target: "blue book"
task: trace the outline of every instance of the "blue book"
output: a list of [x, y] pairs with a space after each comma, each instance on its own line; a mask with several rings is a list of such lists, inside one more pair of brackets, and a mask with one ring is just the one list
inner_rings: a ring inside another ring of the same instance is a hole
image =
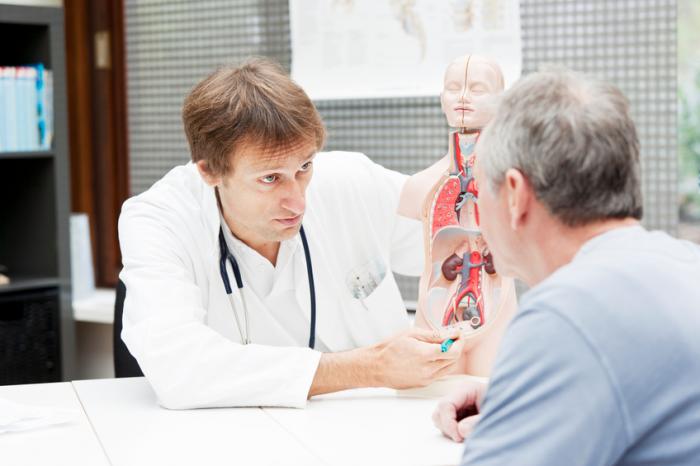
[[26, 107], [26, 88], [25, 83], [26, 79], [25, 75], [25, 71], [23, 67], [17, 67], [15, 74], [16, 104], [16, 122], [15, 129], [17, 133], [17, 145], [16, 150], [23, 151], [27, 148], [26, 126], [27, 122]]
[[37, 105], [39, 148], [47, 150], [51, 148], [52, 142], [52, 111], [53, 107], [52, 102], [53, 91], [52, 88], [53, 84], [51, 71], [47, 70], [41, 63], [34, 66], [36, 70], [36, 83]]
[[52, 71], [44, 69], [43, 84], [44, 82], [44, 100], [43, 98], [44, 105], [45, 135], [45, 149], [51, 149], [53, 142], [54, 127], [53, 120], [53, 76]]
[[7, 123], [6, 127], [7, 131], [7, 151], [14, 151], [18, 150], [18, 146], [17, 111], [17, 90], [16, 67], [6, 67], [6, 92], [7, 111], [6, 113]]
[[7, 105], [5, 96], [6, 92], [6, 88], [5, 67], [0, 67], [0, 152], [7, 151], [7, 133], [6, 129], [7, 113]]
[[16, 74], [17, 101], [16, 105], [17, 111], [17, 119], [18, 145], [17, 149], [21, 151], [29, 150], [29, 133], [28, 122], [29, 124], [27, 85], [28, 79], [26, 67], [17, 67]]
[[34, 67], [25, 67], [26, 119], [26, 125], [25, 129], [26, 133], [27, 150], [38, 150], [40, 147], [39, 126], [38, 105], [37, 82], [37, 69]]
[[45, 100], [44, 71], [43, 63], [35, 65], [36, 73], [36, 88], [37, 102], [38, 132], [39, 139], [38, 144], [41, 149], [48, 149], [46, 133], [46, 118], [45, 114], [46, 110]]

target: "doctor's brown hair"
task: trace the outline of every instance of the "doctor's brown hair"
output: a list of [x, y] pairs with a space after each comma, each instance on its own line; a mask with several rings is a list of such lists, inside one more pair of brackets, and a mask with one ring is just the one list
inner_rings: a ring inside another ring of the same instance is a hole
[[263, 58], [252, 58], [237, 67], [226, 67], [219, 69], [197, 84], [185, 98], [182, 113], [183, 122], [193, 161], [206, 160], [209, 172], [218, 176], [228, 173], [238, 148], [244, 147], [261, 149], [261, 157], [283, 156], [290, 151], [312, 143], [318, 151], [322, 148], [325, 138], [325, 131], [321, 118], [313, 104], [301, 87], [296, 84], [278, 64]]

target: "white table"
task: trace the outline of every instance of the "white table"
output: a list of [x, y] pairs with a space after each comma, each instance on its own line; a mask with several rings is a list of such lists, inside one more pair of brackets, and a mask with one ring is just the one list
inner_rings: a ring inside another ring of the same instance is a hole
[[111, 379], [72, 382], [74, 387], [113, 466], [162, 464], [321, 465], [458, 465], [463, 447], [445, 438], [432, 426], [431, 416], [436, 400], [397, 396], [395, 391], [387, 389], [369, 389], [353, 390], [317, 397], [308, 402], [307, 409], [267, 408], [239, 408], [172, 411], [159, 407], [152, 389], [143, 378]]
[[397, 396], [396, 391], [388, 389], [357, 389], [312, 398], [304, 410], [269, 408], [262, 409], [326, 463], [332, 465], [426, 465], [454, 465], [459, 463], [463, 449], [462, 445], [445, 438], [432, 424], [431, 417], [437, 400]]
[[297, 440], [259, 408], [206, 409], [177, 411], [164, 409], [157, 405], [155, 395], [144, 378], [130, 378], [78, 381], [72, 383], [113, 466], [164, 465], [306, 465], [311, 466], [324, 464]]
[[0, 463], [9, 466], [80, 465], [93, 466], [110, 465], [70, 383], [40, 384], [5, 386], [0, 386], [0, 398], [18, 403], [34, 406], [39, 406], [71, 411], [76, 415], [67, 423], [25, 431], [0, 434]]
[[306, 409], [264, 408], [234, 408], [173, 411], [159, 407], [152, 390], [144, 378], [75, 381], [71, 384], [43, 384], [0, 387], [0, 397], [21, 403], [75, 410], [76, 416], [71, 423], [20, 433], [0, 434], [0, 464], [29, 466], [50, 464], [131, 466], [160, 464], [175, 465], [205, 464], [210, 465], [364, 465], [456, 465], [460, 459], [463, 447], [446, 439], [433, 427], [430, 419], [436, 400], [397, 396], [396, 391], [385, 389], [352, 390], [316, 397], [309, 402]]

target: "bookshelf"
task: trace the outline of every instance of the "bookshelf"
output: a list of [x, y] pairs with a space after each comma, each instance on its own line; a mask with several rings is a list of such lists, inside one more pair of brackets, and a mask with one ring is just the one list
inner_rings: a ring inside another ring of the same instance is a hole
[[55, 157], [53, 151], [49, 150], [43, 150], [39, 151], [12, 151], [6, 152], [0, 151], [0, 160], [19, 159], [23, 159], [42, 158], [46, 159]]
[[[63, 8], [0, 4], [0, 42], [13, 45], [0, 48], [0, 66], [18, 66], [40, 63], [53, 72], [53, 140], [50, 150], [18, 152], [0, 152], [0, 264], [7, 266], [10, 285], [0, 285], [0, 353], [13, 351], [18, 354], [28, 348], [42, 354], [42, 358], [20, 356], [10, 360], [14, 373], [8, 372], [9, 361], [0, 361], [6, 367], [0, 373], [0, 383], [24, 383], [69, 380], [73, 374], [74, 348], [74, 324], [71, 301], [69, 234], [70, 193], [63, 22]], [[43, 300], [44, 305], [20, 306], [21, 297], [31, 297], [33, 292]], [[43, 325], [40, 333], [19, 335], [33, 325]], [[37, 335], [51, 344], [56, 348], [38, 348]], [[15, 336], [22, 341], [13, 343]], [[50, 311], [52, 316], [41, 314]]]

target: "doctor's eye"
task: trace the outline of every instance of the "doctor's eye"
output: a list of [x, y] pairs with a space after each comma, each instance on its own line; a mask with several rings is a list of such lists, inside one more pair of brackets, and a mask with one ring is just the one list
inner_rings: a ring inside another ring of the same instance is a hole
[[277, 181], [278, 179], [278, 175], [272, 174], [273, 175], [268, 175], [261, 178], [260, 179], [261, 182], [265, 184], [271, 184]]
[[301, 166], [301, 171], [307, 171], [311, 169], [312, 165], [312, 161], [309, 161], [305, 163]]

